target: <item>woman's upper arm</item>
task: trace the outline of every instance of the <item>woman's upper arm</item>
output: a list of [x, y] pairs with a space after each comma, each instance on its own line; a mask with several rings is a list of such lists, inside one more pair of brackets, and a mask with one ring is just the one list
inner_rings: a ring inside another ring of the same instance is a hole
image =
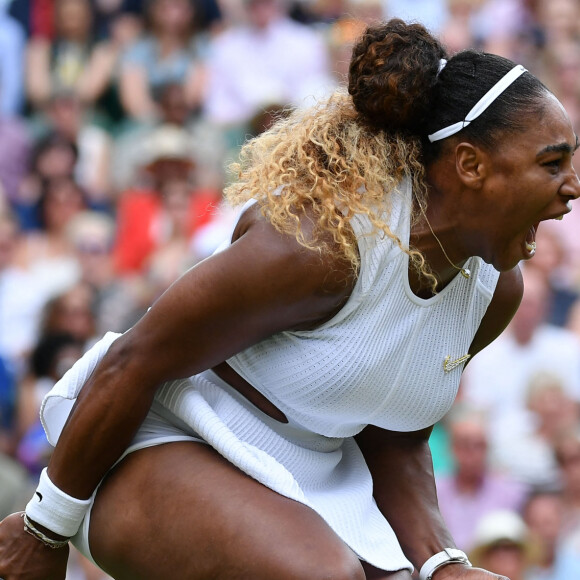
[[510, 322], [520, 304], [523, 292], [523, 282], [520, 269], [517, 267], [509, 271], [501, 273], [491, 302], [482, 320], [478, 330], [472, 342], [469, 352], [473, 356], [483, 349], [499, 336]]
[[311, 327], [337, 311], [347, 298], [353, 282], [345, 260], [327, 253], [321, 253], [303, 248], [292, 236], [280, 234], [252, 207], [238, 238], [225, 250], [201, 262], [176, 281], [157, 301], [143, 318], [123, 337], [120, 346], [129, 347], [130, 360], [145, 367], [149, 384], [191, 375], [211, 367], [272, 334], [287, 329]]

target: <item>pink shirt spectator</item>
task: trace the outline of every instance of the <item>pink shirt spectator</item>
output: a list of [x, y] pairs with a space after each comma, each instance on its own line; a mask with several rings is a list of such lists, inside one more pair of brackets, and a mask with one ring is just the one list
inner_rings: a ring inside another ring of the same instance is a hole
[[519, 483], [499, 475], [485, 475], [480, 488], [475, 494], [464, 494], [457, 488], [455, 476], [445, 476], [437, 480], [437, 486], [440, 510], [459, 548], [467, 551], [471, 549], [474, 538], [474, 532], [478, 522], [483, 516], [490, 512], [498, 509], [519, 510], [524, 500], [526, 492], [526, 487]]

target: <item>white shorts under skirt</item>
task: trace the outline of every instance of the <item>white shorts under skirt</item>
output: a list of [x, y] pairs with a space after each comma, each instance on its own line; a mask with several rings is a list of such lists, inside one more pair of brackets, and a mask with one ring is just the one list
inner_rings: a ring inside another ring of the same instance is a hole
[[[262, 412], [211, 370], [189, 378], [167, 383], [159, 389], [152, 408], [125, 454], [147, 447], [175, 441], [200, 441], [210, 445], [234, 465], [256, 480], [282, 495], [309, 506], [318, 513], [359, 558], [380, 569], [391, 571], [406, 569], [412, 572], [413, 567], [403, 553], [393, 530], [376, 505], [372, 494], [373, 482], [364, 458], [353, 437], [333, 438], [314, 433], [294, 423], [281, 423]], [[55, 442], [73, 402], [78, 390], [73, 384], [57, 384], [45, 400], [43, 422], [50, 442]], [[86, 556], [93, 561], [88, 543], [90, 510], [72, 543]], [[85, 380], [92, 367], [77, 367], [78, 381]]]

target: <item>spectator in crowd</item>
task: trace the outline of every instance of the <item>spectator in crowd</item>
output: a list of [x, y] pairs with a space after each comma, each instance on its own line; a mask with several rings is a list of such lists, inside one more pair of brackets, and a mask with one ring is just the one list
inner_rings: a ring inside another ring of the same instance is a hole
[[120, 277], [116, 275], [113, 259], [113, 248], [115, 232], [115, 222], [111, 217], [101, 212], [85, 211], [74, 217], [68, 226], [68, 235], [74, 248], [81, 271], [80, 280], [92, 290], [92, 309], [95, 319], [95, 334], [100, 337], [107, 331], [124, 332], [138, 320], [150, 304], [152, 292], [147, 281], [140, 277]]
[[575, 430], [567, 433], [561, 437], [555, 446], [555, 455], [561, 470], [562, 491], [564, 504], [564, 519], [562, 531], [564, 536], [568, 536], [580, 530], [580, 432], [577, 427]]
[[366, 26], [373, 21], [381, 20], [383, 10], [380, 0], [350, 0], [346, 5], [346, 10], [327, 27], [326, 34], [330, 62], [329, 69], [336, 85], [346, 86], [348, 74], [348, 64], [354, 43], [364, 30]]
[[[534, 261], [527, 265], [542, 276], [548, 285], [551, 298], [548, 305], [548, 310], [546, 321], [557, 326], [570, 327], [573, 306], [578, 296], [578, 291], [573, 283], [571, 261], [573, 250], [567, 243], [571, 222], [568, 220], [561, 224], [548, 222], [537, 233], [536, 237], [538, 248]], [[566, 218], [573, 218], [569, 214]]]
[[551, 491], [541, 489], [530, 494], [525, 503], [523, 510], [523, 517], [533, 540], [537, 543], [538, 551], [538, 556], [537, 560], [528, 572], [526, 580], [555, 580], [557, 554], [559, 547], [563, 518], [563, 504], [561, 493], [555, 490]]
[[36, 291], [47, 300], [67, 288], [79, 279], [79, 268], [66, 232], [67, 225], [74, 216], [86, 208], [86, 196], [72, 177], [60, 177], [44, 182], [40, 199], [36, 207], [42, 229], [25, 232], [20, 241], [16, 257], [17, 263], [32, 274]]
[[41, 111], [50, 98], [56, 93], [70, 90], [85, 100], [92, 101], [95, 97], [86, 91], [84, 83], [91, 79], [91, 56], [94, 43], [93, 34], [93, 16], [90, 0], [54, 0], [54, 35], [52, 39], [45, 36], [35, 36], [29, 41], [26, 68], [26, 87], [28, 100], [35, 111]]
[[467, 406], [457, 405], [450, 413], [446, 420], [449, 430], [451, 450], [454, 462], [454, 470], [452, 475], [437, 477], [437, 485], [440, 509], [458, 547], [466, 551], [472, 549], [475, 539], [475, 526], [480, 519], [487, 514], [498, 509], [520, 510], [526, 491], [525, 487], [509, 477], [495, 472], [489, 460], [487, 426], [484, 414]]
[[[122, 57], [128, 47], [138, 40], [144, 29], [144, 14], [137, 11], [137, 6], [142, 4], [141, 0], [98, 0], [93, 5], [96, 11], [95, 36], [96, 40], [88, 67], [90, 71], [83, 80], [83, 107], [94, 114], [97, 123], [107, 129], [114, 136], [122, 132], [127, 120], [127, 114], [122, 105], [119, 92], [119, 79]], [[98, 12], [100, 7], [104, 10], [111, 8], [111, 12]], [[115, 9], [114, 3], [122, 5]]]
[[20, 436], [17, 453], [20, 460], [29, 470], [33, 474], [38, 475], [46, 465], [51, 452], [51, 448], [46, 439], [39, 417], [39, 412], [42, 400], [46, 394], [64, 374], [83, 354], [83, 343], [70, 334], [59, 332], [50, 332], [41, 336], [31, 354], [29, 374], [20, 382], [19, 391], [18, 425], [17, 430]]
[[528, 570], [533, 564], [537, 556], [536, 551], [527, 528], [523, 520], [517, 512], [506, 510], [497, 510], [486, 515], [478, 522], [475, 533], [474, 546], [470, 554], [470, 559], [474, 565], [505, 576], [511, 580], [526, 580]]
[[165, 85], [178, 83], [183, 86], [188, 108], [192, 110], [200, 106], [203, 99], [206, 80], [205, 66], [203, 62], [205, 51], [203, 34], [198, 30], [196, 6], [191, 0], [149, 0], [147, 11], [148, 28], [145, 35], [128, 48], [122, 59], [119, 81], [120, 96], [123, 107], [130, 118], [140, 122], [159, 118], [158, 95]]
[[503, 445], [498, 445], [494, 450], [494, 456], [497, 462], [515, 478], [532, 486], [556, 489], [559, 485], [559, 471], [554, 455], [554, 446], [561, 436], [575, 427], [579, 420], [578, 403], [568, 395], [561, 377], [550, 372], [539, 372], [531, 378], [527, 392], [527, 413], [524, 420], [515, 424], [504, 439]]
[[580, 26], [580, 6], [576, 0], [551, 0], [548, 2], [534, 2], [535, 14], [542, 34], [543, 50], [547, 50], [556, 54], [564, 54], [576, 46], [579, 40]]
[[473, 33], [479, 47], [483, 50], [497, 53], [522, 63], [534, 70], [536, 44], [535, 43], [535, 21], [532, 10], [536, 0], [529, 1], [525, 0], [478, 0], [478, 7], [473, 20]]
[[155, 141], [157, 135], [164, 132], [167, 127], [169, 131], [183, 135], [189, 143], [185, 147], [187, 155], [196, 163], [195, 179], [198, 186], [221, 189], [224, 181], [224, 162], [226, 151], [223, 134], [202, 118], [195, 115], [188, 105], [183, 85], [176, 83], [164, 85], [159, 96], [159, 118], [133, 126], [130, 130], [125, 130], [115, 141], [111, 168], [114, 187], [119, 191], [134, 187], [144, 180], [151, 180], [143, 166], [145, 161], [151, 154], [151, 142]]
[[523, 269], [524, 283], [524, 293], [520, 307], [506, 330], [498, 339], [471, 361], [465, 370], [462, 383], [462, 393], [466, 401], [489, 412], [493, 449], [499, 448], [506, 443], [514, 432], [521, 432], [529, 414], [527, 407], [527, 390], [531, 379], [537, 372], [544, 371], [549, 372], [560, 379], [567, 395], [576, 403], [580, 400], [580, 342], [575, 334], [566, 329], [547, 323], [546, 318], [550, 308], [550, 291], [544, 276], [532, 267]]
[[45, 307], [40, 327], [40, 336], [58, 333], [69, 334], [82, 344], [85, 349], [89, 348], [94, 340], [96, 324], [93, 309], [93, 294], [90, 287], [86, 283], [78, 282], [50, 300]]
[[447, 0], [448, 12], [448, 16], [440, 34], [442, 40], [446, 45], [451, 53], [457, 52], [464, 49], [478, 47], [480, 41], [476, 36], [474, 28], [474, 23], [476, 14], [482, 3], [481, 0]]
[[530, 23], [529, 11], [523, 0], [447, 0], [448, 15], [440, 33], [443, 40], [452, 52], [468, 48], [477, 48], [490, 52], [495, 52], [504, 56], [518, 61], [528, 62], [521, 45], [522, 39]]
[[330, 75], [328, 52], [322, 36], [314, 30], [291, 20], [288, 15], [282, 0], [244, 0], [246, 15], [245, 21], [235, 23], [212, 39], [208, 61], [209, 83], [205, 100], [204, 111], [210, 121], [222, 126], [240, 129], [243, 136], [246, 123], [262, 108], [276, 104], [304, 105], [306, 99], [322, 94], [334, 85]]
[[145, 2], [144, 0], [94, 0], [93, 4], [94, 16], [94, 25], [95, 35], [98, 40], [108, 39], [115, 35], [114, 29], [122, 19], [127, 26], [137, 30], [141, 29]]
[[114, 249], [117, 272], [122, 275], [145, 273], [149, 270], [155, 252], [171, 249], [177, 253], [170, 258], [173, 265], [171, 279], [189, 263], [195, 262], [196, 257], [189, 255], [189, 243], [196, 230], [213, 218], [212, 211], [221, 199], [219, 190], [197, 188], [194, 179], [194, 164], [188, 133], [174, 126], [162, 126], [152, 133], [145, 144], [143, 163], [150, 178], [149, 187], [130, 189], [121, 193], [119, 201], [117, 218], [118, 230]]
[[61, 134], [50, 132], [40, 138], [35, 142], [30, 157], [29, 166], [26, 175], [20, 183], [16, 198], [12, 200], [12, 206], [17, 215], [22, 229], [26, 231], [42, 228], [41, 221], [37, 211], [45, 183], [55, 179], [68, 178], [73, 177], [78, 160], [78, 149], [75, 143]]
[[17, 248], [22, 235], [15, 216], [0, 210], [0, 356], [9, 367], [13, 369], [17, 377], [22, 374], [26, 359], [35, 342], [40, 314], [43, 304], [43, 298], [36, 290], [31, 273], [18, 266], [16, 260]]
[[40, 36], [51, 39], [54, 34], [54, 0], [7, 0], [9, 3], [9, 14], [17, 20], [21, 24], [25, 31], [27, 37]]
[[82, 188], [87, 197], [87, 203], [94, 209], [99, 209], [105, 211], [113, 211], [113, 192], [110, 175], [110, 164], [112, 140], [107, 131], [96, 123], [91, 113], [86, 107], [78, 96], [70, 92], [52, 95], [44, 109], [43, 123], [39, 125], [40, 140], [47, 135], [54, 135], [74, 145], [76, 152], [76, 161], [71, 174]]

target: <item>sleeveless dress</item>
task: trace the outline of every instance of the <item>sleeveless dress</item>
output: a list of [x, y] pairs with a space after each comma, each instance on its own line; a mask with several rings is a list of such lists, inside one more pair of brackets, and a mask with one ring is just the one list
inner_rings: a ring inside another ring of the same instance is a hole
[[[368, 219], [357, 215], [352, 222], [360, 248], [361, 268], [352, 295], [338, 314], [315, 330], [280, 332], [228, 359], [228, 363], [284, 413], [289, 421], [284, 424], [266, 415], [211, 371], [165, 384], [158, 391], [150, 413], [128, 451], [168, 441], [188, 439], [203, 440], [247, 474], [268, 487], [315, 510], [360, 558], [383, 570], [414, 569], [405, 556], [392, 529], [373, 499], [371, 474], [353, 436], [370, 424], [396, 431], [413, 431], [435, 424], [450, 408], [457, 393], [464, 357], [491, 300], [500, 273], [476, 257], [469, 259], [470, 279], [457, 275], [440, 293], [429, 299], [418, 298], [410, 289], [408, 277], [409, 258], [389, 237], [372, 235]], [[117, 335], [110, 332], [66, 374], [45, 399], [40, 413], [50, 442], [55, 444], [79, 390]], [[411, 194], [410, 180], [404, 180], [394, 194], [389, 223], [404, 245], [409, 245]], [[76, 541], [88, 557], [88, 517]]]

